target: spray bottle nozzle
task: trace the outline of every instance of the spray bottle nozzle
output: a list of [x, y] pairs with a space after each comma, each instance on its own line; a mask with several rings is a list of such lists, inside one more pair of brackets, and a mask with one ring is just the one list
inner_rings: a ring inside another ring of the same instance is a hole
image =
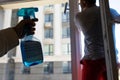
[[[18, 10], [17, 15], [21, 17], [23, 17], [23, 19], [36, 19], [35, 14], [35, 12], [38, 12], [38, 8], [36, 7], [30, 7], [28, 8], [22, 8]], [[30, 27], [25, 27], [24, 31], [23, 32], [27, 34], [25, 35], [30, 35], [29, 32], [30, 34], [29, 30], [30, 32]], [[29, 26], [28, 24], [27, 26]]]
[[35, 16], [35, 12], [38, 12], [38, 8], [34, 7], [29, 7], [31, 8], [22, 8], [18, 11], [17, 15], [23, 17], [25, 19], [30, 19], [33, 18], [31, 19], [37, 18]]

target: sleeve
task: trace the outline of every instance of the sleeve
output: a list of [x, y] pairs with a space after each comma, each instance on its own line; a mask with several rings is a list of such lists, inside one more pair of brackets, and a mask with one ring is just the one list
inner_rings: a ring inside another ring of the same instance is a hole
[[120, 15], [116, 10], [111, 8], [110, 11], [113, 17], [114, 18]]
[[15, 31], [11, 28], [7, 28], [7, 29], [0, 30], [0, 57], [4, 55], [11, 49], [15, 47], [19, 44], [19, 39]]
[[120, 23], [120, 15], [116, 10], [111, 8], [110, 11], [114, 20], [116, 23]]

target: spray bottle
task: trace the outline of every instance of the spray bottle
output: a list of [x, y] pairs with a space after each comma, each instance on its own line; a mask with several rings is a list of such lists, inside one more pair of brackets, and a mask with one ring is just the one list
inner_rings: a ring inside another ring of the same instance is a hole
[[[24, 30], [27, 32], [24, 38], [22, 39], [21, 40], [20, 49], [21, 47], [22, 58], [23, 64], [27, 67], [28, 67], [42, 63], [43, 63], [43, 56], [42, 47], [40, 42], [37, 38], [32, 35], [29, 35], [29, 32], [27, 28]], [[37, 10], [39, 9], [35, 7], [32, 7], [28, 8], [22, 8], [18, 11], [17, 15], [23, 17], [23, 19], [32, 19], [37, 18], [35, 16], [35, 12], [39, 11]]]

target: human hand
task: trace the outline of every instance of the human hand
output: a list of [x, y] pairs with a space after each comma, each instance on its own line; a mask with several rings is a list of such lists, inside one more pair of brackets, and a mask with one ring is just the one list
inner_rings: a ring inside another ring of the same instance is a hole
[[36, 25], [35, 22], [39, 20], [37, 19], [26, 19], [22, 20], [14, 27], [13, 28], [15, 31], [19, 38], [19, 39], [23, 38], [26, 34], [29, 35], [33, 35], [34, 34], [35, 28], [34, 26]]
[[117, 15], [114, 19], [114, 23], [120, 23], [120, 14], [118, 17]]

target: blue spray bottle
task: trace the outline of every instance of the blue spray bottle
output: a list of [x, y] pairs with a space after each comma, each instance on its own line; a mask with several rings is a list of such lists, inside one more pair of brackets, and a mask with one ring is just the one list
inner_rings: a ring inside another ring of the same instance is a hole
[[[24, 38], [22, 39], [21, 40], [20, 49], [21, 47], [22, 56], [23, 64], [27, 67], [28, 67], [42, 63], [43, 63], [43, 56], [42, 47], [40, 42], [37, 38], [32, 35], [26, 34]], [[18, 11], [17, 15], [20, 16], [24, 17], [22, 18], [25, 19], [30, 19], [37, 18], [35, 16], [35, 12], [39, 11], [37, 10], [39, 9], [35, 7], [32, 7], [28, 8], [22, 8]], [[25, 31], [29, 33], [28, 29], [25, 29]]]

